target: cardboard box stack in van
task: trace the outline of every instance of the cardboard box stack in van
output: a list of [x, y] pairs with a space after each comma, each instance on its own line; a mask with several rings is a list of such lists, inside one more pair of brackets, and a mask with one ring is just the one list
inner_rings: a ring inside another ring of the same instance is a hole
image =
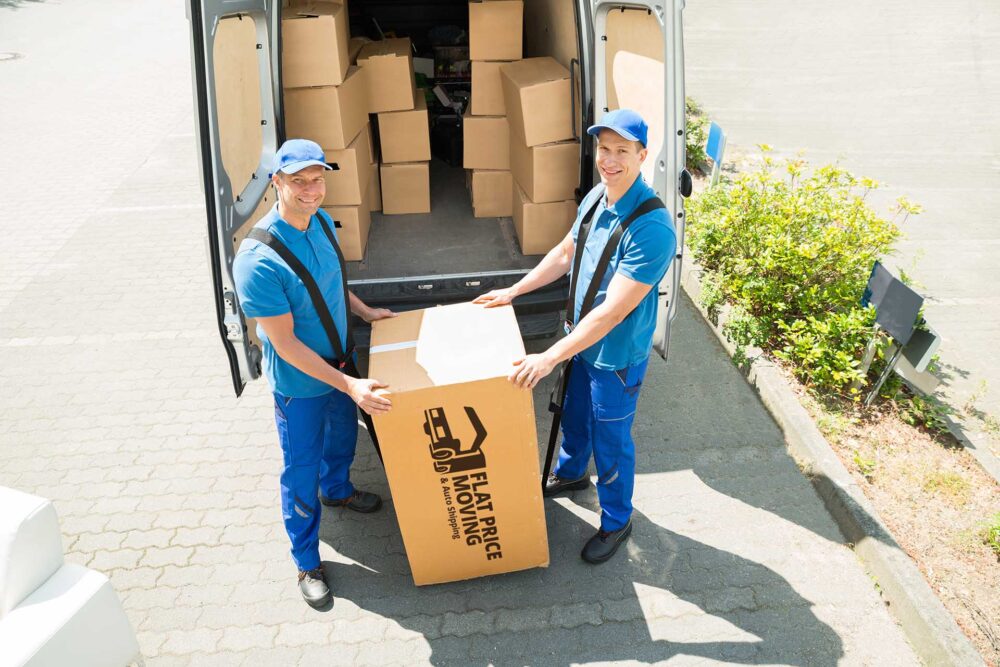
[[382, 206], [382, 213], [387, 215], [402, 214], [427, 213], [431, 211], [429, 176], [429, 162], [413, 162], [409, 163], [384, 163], [380, 165], [380, 179]]
[[323, 148], [326, 160], [334, 170], [325, 173], [327, 191], [322, 205], [338, 224], [338, 236], [346, 259], [353, 261], [362, 259], [367, 242], [370, 221], [372, 161], [371, 135], [368, 126], [368, 92], [365, 71], [351, 64], [347, 7], [342, 3], [314, 0], [307, 2], [294, 2], [282, 11], [282, 74], [286, 132], [287, 138], [305, 138], [316, 142]]
[[363, 46], [358, 55], [358, 65], [368, 73], [369, 112], [377, 115], [381, 153], [381, 211], [386, 215], [430, 212], [429, 162], [431, 158], [429, 120], [427, 105], [422, 93], [416, 90], [411, 41], [407, 38], [394, 38], [369, 43]]
[[[523, 0], [470, 0], [469, 5], [469, 50], [471, 62], [471, 93], [467, 110], [463, 118], [464, 168], [474, 170], [470, 178], [474, 217], [510, 216], [512, 211], [509, 203], [500, 204], [496, 198], [500, 192], [506, 192], [510, 200], [510, 140], [500, 76], [500, 66], [522, 58]], [[497, 171], [507, 172], [506, 176], [499, 175]], [[495, 173], [481, 174], [485, 169]]]
[[572, 88], [569, 70], [550, 57], [524, 59], [499, 67], [505, 107], [509, 124], [511, 170], [513, 179], [512, 206], [516, 233], [524, 254], [544, 254], [560, 241], [572, 226], [576, 214], [575, 193], [580, 177], [580, 142], [574, 135], [571, 94]]
[[549, 560], [545, 520], [539, 481], [537, 438], [531, 392], [518, 389], [507, 380], [512, 361], [525, 353], [513, 307], [487, 309], [465, 303], [400, 313], [398, 317], [372, 323], [369, 374], [392, 387], [393, 410], [373, 419], [414, 583], [421, 586], [546, 566]]

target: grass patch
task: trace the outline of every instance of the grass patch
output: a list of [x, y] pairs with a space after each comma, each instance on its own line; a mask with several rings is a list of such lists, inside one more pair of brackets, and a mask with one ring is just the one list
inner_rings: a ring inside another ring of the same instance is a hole
[[968, 500], [971, 489], [967, 480], [961, 475], [951, 471], [933, 470], [924, 475], [922, 487], [925, 492], [934, 495], [938, 495], [957, 505], [964, 505]]

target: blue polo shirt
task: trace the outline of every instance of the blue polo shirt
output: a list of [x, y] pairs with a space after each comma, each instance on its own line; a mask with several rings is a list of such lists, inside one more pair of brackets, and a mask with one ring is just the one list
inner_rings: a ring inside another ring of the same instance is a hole
[[[666, 209], [658, 209], [642, 216], [632, 222], [624, 233], [612, 257], [606, 274], [602, 276], [594, 307], [603, 303], [609, 283], [616, 273], [653, 287], [634, 310], [602, 339], [579, 354], [585, 361], [602, 370], [619, 370], [645, 360], [650, 352], [657, 318], [658, 296], [656, 286], [665, 275], [676, 249], [676, 234], [671, 215]], [[577, 322], [583, 301], [597, 264], [611, 234], [642, 202], [657, 195], [640, 175], [629, 189], [614, 205], [608, 207], [603, 185], [595, 187], [581, 202], [571, 233], [577, 240], [583, 216], [599, 196], [600, 200], [595, 211], [581, 261], [573, 321]]]
[[[242, 243], [233, 263], [233, 275], [241, 308], [246, 316], [257, 318], [292, 314], [295, 336], [308, 347], [324, 358], [333, 359], [335, 353], [304, 285], [292, 270], [271, 248], [260, 242], [247, 238]], [[306, 268], [319, 286], [335, 322], [342, 346], [346, 349], [347, 322], [342, 275], [337, 255], [314, 215], [306, 231], [301, 232], [280, 218], [276, 205], [254, 226], [267, 231], [284, 243]], [[334, 391], [331, 386], [302, 372], [278, 356], [262, 327], [258, 324], [257, 333], [263, 344], [263, 367], [272, 390], [287, 397], [315, 397]], [[335, 225], [326, 213], [320, 210], [332, 232], [336, 235]]]

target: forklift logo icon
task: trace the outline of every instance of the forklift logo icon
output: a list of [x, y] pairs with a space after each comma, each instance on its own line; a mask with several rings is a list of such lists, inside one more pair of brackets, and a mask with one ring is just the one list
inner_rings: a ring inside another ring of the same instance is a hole
[[435, 471], [440, 474], [447, 474], [485, 468], [485, 455], [481, 448], [487, 433], [475, 410], [467, 405], [464, 410], [475, 432], [475, 437], [470, 448], [463, 450], [461, 441], [453, 436], [443, 408], [433, 408], [425, 411], [424, 431], [430, 438], [430, 451]]

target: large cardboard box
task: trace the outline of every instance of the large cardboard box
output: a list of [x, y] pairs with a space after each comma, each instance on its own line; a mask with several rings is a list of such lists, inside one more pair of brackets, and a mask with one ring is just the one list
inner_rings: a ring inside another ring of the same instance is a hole
[[471, 170], [470, 180], [474, 217], [478, 218], [512, 216], [512, 177], [510, 171], [487, 170]]
[[487, 115], [502, 116], [506, 114], [500, 75], [500, 67], [507, 63], [496, 61], [473, 61], [471, 67], [471, 94], [469, 108], [472, 115]]
[[314, 141], [325, 149], [342, 149], [348, 146], [368, 122], [367, 107], [366, 72], [359, 68], [351, 67], [342, 85], [305, 88], [289, 88], [284, 91], [286, 134], [287, 138], [305, 138]]
[[382, 162], [387, 163], [430, 161], [431, 154], [428, 113], [426, 103], [422, 95], [418, 95], [413, 110], [378, 113], [378, 123], [381, 146]]
[[346, 261], [359, 261], [363, 259], [367, 244], [371, 222], [370, 198], [367, 187], [361, 204], [357, 206], [323, 206], [322, 208], [328, 213], [338, 226], [336, 232], [339, 244], [343, 252]]
[[396, 214], [429, 213], [431, 209], [430, 201], [429, 162], [419, 162], [417, 163], [406, 163], [384, 164], [380, 166], [382, 204], [382, 212], [387, 215]]
[[467, 303], [402, 313], [398, 317], [373, 323], [369, 375], [388, 384], [393, 406], [390, 412], [373, 418], [413, 579], [418, 586], [546, 566], [549, 559], [544, 513], [540, 489], [536, 428], [531, 392], [517, 388], [506, 379], [513, 361], [525, 353], [512, 307], [489, 309]]
[[396, 38], [371, 42], [362, 47], [357, 57], [358, 65], [369, 72], [367, 77], [369, 113], [408, 110], [414, 108], [416, 94], [412, 60], [412, 51], [410, 38]]
[[382, 211], [382, 203], [379, 164], [376, 162], [370, 165], [371, 173], [371, 179], [369, 183], [369, 198], [372, 211]]
[[515, 230], [524, 255], [545, 254], [559, 243], [571, 229], [576, 217], [577, 205], [574, 200], [545, 203], [533, 203], [515, 182], [513, 189], [513, 218]]
[[511, 126], [511, 135], [520, 138], [525, 145], [530, 146], [572, 139], [574, 135], [571, 94], [572, 89], [569, 71], [551, 57], [527, 59], [502, 65], [500, 69], [506, 112]]
[[463, 166], [467, 169], [479, 169], [510, 170], [510, 138], [507, 118], [500, 116], [472, 116], [467, 110], [463, 118]]
[[326, 184], [326, 194], [323, 202], [323, 206], [356, 206], [361, 204], [368, 190], [371, 173], [370, 162], [371, 154], [369, 133], [366, 126], [345, 149], [324, 151], [325, 160], [334, 170], [324, 172]]
[[510, 149], [511, 170], [514, 178], [527, 195], [530, 200], [536, 203], [556, 202], [575, 198], [575, 192], [580, 180], [580, 144], [577, 140], [527, 147], [516, 138], [512, 138]]
[[471, 60], [516, 60], [522, 58], [522, 40], [524, 7], [522, 0], [471, 0], [469, 4], [469, 39]]
[[350, 65], [348, 22], [346, 7], [339, 4], [327, 2], [296, 3], [282, 12], [282, 85], [287, 88], [335, 85], [342, 83]]
[[360, 37], [351, 37], [348, 44], [348, 51], [350, 64], [356, 65], [358, 56], [361, 50], [364, 46], [372, 41], [371, 39], [362, 36]]

